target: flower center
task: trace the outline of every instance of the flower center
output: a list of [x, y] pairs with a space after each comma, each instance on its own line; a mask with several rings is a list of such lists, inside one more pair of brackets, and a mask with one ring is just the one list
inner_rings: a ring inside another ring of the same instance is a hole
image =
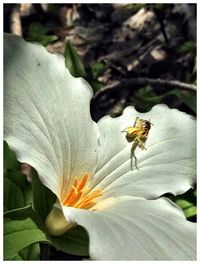
[[88, 173], [85, 173], [81, 179], [79, 181], [77, 177], [75, 177], [74, 182], [71, 188], [71, 189], [63, 203], [64, 206], [74, 207], [84, 209], [89, 209], [96, 204], [95, 199], [101, 196], [102, 196], [102, 191], [99, 189], [97, 189], [93, 191], [89, 191], [89, 188], [86, 186], [88, 181], [89, 175]]

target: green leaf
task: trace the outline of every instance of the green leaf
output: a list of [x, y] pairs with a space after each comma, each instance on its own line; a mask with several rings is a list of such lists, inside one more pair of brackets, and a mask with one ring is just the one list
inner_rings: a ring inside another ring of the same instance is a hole
[[18, 255], [17, 255], [11, 260], [40, 260], [40, 248], [39, 243], [35, 243], [37, 244], [33, 244], [19, 251]]
[[163, 11], [166, 6], [166, 4], [151, 4], [147, 5], [147, 7], [151, 7], [156, 11], [161, 11], [159, 12]]
[[40, 217], [35, 213], [31, 207], [32, 206], [29, 206], [24, 208], [20, 209], [13, 210], [5, 213], [3, 218], [10, 219], [16, 221], [23, 221], [26, 219], [31, 219], [45, 234], [46, 232], [46, 240], [43, 242], [50, 244], [56, 248], [57, 250], [61, 250], [64, 252], [75, 255], [84, 256], [89, 256], [89, 238], [87, 233], [83, 227], [79, 226], [77, 226], [72, 229], [68, 231], [63, 235], [59, 237], [54, 237], [49, 235]]
[[53, 42], [58, 39], [58, 37], [54, 35], [49, 35], [51, 36], [48, 35], [46, 36], [44, 36], [37, 40], [39, 42], [44, 46], [45, 46], [45, 47]]
[[23, 220], [27, 218], [28, 217], [32, 216], [34, 213], [30, 205], [22, 208], [19, 208], [8, 211], [4, 213], [4, 218], [7, 218], [15, 220]]
[[15, 209], [19, 207], [23, 207], [31, 203], [32, 201], [32, 197], [31, 184], [27, 181], [27, 177], [19, 171], [20, 165], [19, 161], [16, 158], [16, 156], [14, 152], [10, 150], [10, 149], [6, 141], [4, 141], [4, 210], [11, 210]]
[[177, 199], [176, 202], [176, 204], [182, 208], [187, 219], [188, 218], [196, 215], [197, 211], [196, 206], [192, 203], [187, 200], [183, 199]]
[[90, 85], [92, 86], [94, 92], [98, 91], [99, 90], [104, 86], [103, 83], [96, 81], [90, 81]]
[[27, 180], [26, 175], [25, 175], [20, 172], [16, 170], [7, 170], [4, 174], [4, 210], [12, 210], [18, 208], [23, 207], [29, 204], [31, 204], [32, 200], [32, 194], [31, 185]]
[[192, 69], [191, 75], [188, 80], [189, 83], [192, 83], [196, 85], [197, 75], [197, 65], [196, 58], [195, 56], [194, 62], [193, 71]]
[[146, 111], [150, 111], [150, 109], [156, 104], [160, 104], [164, 97], [164, 95], [161, 96], [156, 94], [151, 86], [146, 86], [139, 89], [135, 92], [134, 103], [136, 106]]
[[17, 185], [10, 181], [10, 179], [6, 178], [4, 180], [4, 211], [6, 211], [14, 209], [21, 207], [24, 207], [24, 199], [23, 194], [21, 190]]
[[14, 152], [10, 150], [10, 149], [7, 142], [5, 140], [4, 142], [4, 146], [3, 150], [4, 158], [4, 170], [11, 169], [15, 169], [19, 167], [19, 162], [16, 158], [16, 156]]
[[26, 208], [10, 211], [4, 214], [4, 260], [10, 260], [18, 256], [20, 251], [25, 248], [33, 244], [40, 242], [45, 242], [50, 244], [50, 242], [42, 230], [38, 228], [38, 224], [41, 222], [39, 217], [35, 214], [31, 207], [26, 207]]
[[29, 218], [25, 220], [14, 220], [6, 219], [4, 223], [4, 259], [7, 260], [14, 258], [18, 253], [20, 250], [28, 246], [37, 242], [43, 242], [48, 241], [45, 234], [39, 229], [37, 227], [33, 221]]
[[59, 237], [51, 237], [49, 238], [53, 243], [56, 248], [70, 254], [82, 256], [89, 256], [89, 238], [87, 233], [84, 228], [80, 226], [76, 226], [76, 227], [70, 230], [63, 235]]
[[156, 104], [160, 103], [161, 99], [162, 101], [163, 96], [159, 96], [154, 92], [152, 87], [151, 86], [148, 86], [141, 88], [138, 90], [137, 90], [135, 94], [137, 98], [144, 101], [144, 102]]
[[91, 67], [93, 78], [93, 79], [97, 79], [104, 71], [107, 67], [104, 63], [96, 63], [91, 66]]
[[196, 113], [196, 93], [187, 91], [181, 91], [177, 89], [175, 89], [171, 91], [167, 94], [172, 94], [176, 96], [184, 103], [195, 113]]
[[85, 72], [84, 66], [80, 58], [75, 49], [69, 40], [66, 44], [65, 51], [64, 50], [65, 64], [66, 66], [69, 70], [71, 74], [75, 77], [85, 77], [86, 73]]
[[189, 218], [197, 215], [197, 210], [196, 206], [192, 206], [191, 204], [191, 206], [184, 210], [184, 215], [185, 213], [186, 218]]
[[196, 49], [196, 43], [192, 41], [186, 41], [183, 43], [180, 44], [182, 45], [179, 45], [176, 49], [177, 52], [183, 54], [187, 53], [188, 52], [195, 51]]
[[44, 46], [46, 46], [54, 41], [58, 39], [59, 38], [55, 35], [48, 35], [49, 29], [41, 24], [37, 22], [34, 22], [30, 24], [26, 40], [29, 41], [33, 41], [41, 43]]
[[40, 216], [44, 221], [51, 210], [52, 208], [52, 207], [56, 200], [57, 199], [55, 195], [47, 187], [42, 184], [39, 178], [37, 173], [35, 172], [32, 178], [32, 182], [33, 198], [33, 205], [35, 210]]
[[133, 14], [137, 12], [141, 9], [146, 7], [146, 4], [129, 4], [131, 5], [127, 5], [127, 9], [130, 9], [133, 13]]
[[188, 218], [195, 216], [196, 216], [197, 211], [196, 202], [196, 188], [188, 190], [186, 193], [177, 196], [173, 196], [169, 198], [174, 202], [180, 207], [181, 207], [187, 219]]
[[197, 109], [196, 104], [196, 94], [191, 92], [192, 93], [183, 94], [182, 92], [181, 98], [184, 103], [195, 113], [196, 113], [196, 107]]

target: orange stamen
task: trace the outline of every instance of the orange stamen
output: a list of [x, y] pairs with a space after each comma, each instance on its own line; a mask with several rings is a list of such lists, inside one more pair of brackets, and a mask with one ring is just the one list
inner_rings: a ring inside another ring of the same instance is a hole
[[87, 202], [89, 203], [85, 203], [85, 204], [78, 207], [76, 208], [84, 209], [88, 209], [95, 205], [95, 203], [93, 202]]
[[75, 177], [74, 182], [69, 193], [64, 201], [63, 205], [71, 207], [86, 209], [90, 209], [92, 206], [96, 204], [95, 199], [101, 196], [102, 195], [102, 191], [98, 189], [90, 192], [88, 190], [90, 189], [86, 186], [89, 176], [88, 172], [87, 174], [86, 172], [83, 177], [79, 181], [77, 177]]
[[66, 205], [74, 193], [74, 188], [72, 188], [69, 194], [65, 200], [63, 204]]
[[77, 187], [78, 183], [78, 179], [79, 178], [75, 177], [74, 182], [74, 187]]
[[75, 197], [73, 201], [71, 201], [70, 205], [71, 207], [75, 205], [79, 200], [82, 195], [82, 192], [79, 192], [76, 197]]
[[83, 178], [82, 179], [77, 188], [78, 190], [79, 191], [83, 189], [88, 179], [89, 175], [88, 174], [84, 174]]
[[91, 194], [87, 195], [81, 200], [80, 201], [77, 205], [77, 208], [81, 208], [84, 209], [89, 205], [87, 204], [92, 204], [92, 205], [96, 204], [94, 202], [94, 200], [102, 195], [101, 190], [95, 190], [97, 191], [93, 191]]

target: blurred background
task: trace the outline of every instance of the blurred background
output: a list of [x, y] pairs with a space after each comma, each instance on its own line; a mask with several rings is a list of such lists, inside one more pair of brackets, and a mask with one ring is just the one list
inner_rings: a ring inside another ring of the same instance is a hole
[[[196, 81], [196, 4], [190, 4], [33, 4], [28, 3], [24, 4], [4, 4], [4, 31], [23, 36], [26, 40], [39, 42], [51, 52], [64, 54], [66, 61], [66, 65], [74, 76], [82, 76], [90, 83], [95, 93], [91, 106], [92, 115], [95, 121], [107, 113], [113, 116], [120, 115], [126, 105], [134, 105], [138, 111], [148, 111], [154, 104], [165, 103], [170, 107], [174, 107], [196, 116], [196, 94], [194, 85]], [[173, 80], [182, 82], [174, 85]]]
[[[171, 108], [176, 108], [196, 117], [196, 4], [35, 4], [28, 3], [24, 4], [4, 4], [4, 31], [24, 37], [27, 41], [39, 42], [47, 48], [49, 52], [62, 54], [65, 58], [66, 66], [75, 77], [84, 77], [93, 88], [94, 94], [91, 104], [91, 111], [92, 117], [96, 122], [103, 116], [108, 114], [114, 117], [121, 115], [124, 108], [129, 105], [133, 105], [138, 111], [143, 112], [149, 111], [156, 104], [165, 103]], [[191, 221], [196, 221], [196, 190], [189, 190], [186, 194], [176, 197], [169, 197], [183, 208], [186, 217]], [[69, 255], [42, 244], [41, 259], [63, 259], [76, 260], [81, 258]]]

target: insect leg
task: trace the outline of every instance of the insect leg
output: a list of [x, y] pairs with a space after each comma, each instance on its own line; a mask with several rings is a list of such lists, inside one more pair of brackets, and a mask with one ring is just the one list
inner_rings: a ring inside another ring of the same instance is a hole
[[135, 122], [133, 126], [134, 127], [135, 127], [137, 122], [139, 118], [140, 117], [136, 117]]
[[135, 150], [138, 145], [138, 142], [135, 141], [132, 146], [131, 151], [131, 170], [133, 170], [133, 157], [135, 161], [135, 166], [138, 171], [139, 169], [137, 165], [137, 157], [135, 155]]
[[145, 145], [144, 145], [146, 141], [147, 137], [145, 137], [145, 139], [144, 137], [142, 141], [141, 139], [143, 138], [137, 138], [138, 144], [138, 146], [144, 150], [145, 149], [146, 151]]

